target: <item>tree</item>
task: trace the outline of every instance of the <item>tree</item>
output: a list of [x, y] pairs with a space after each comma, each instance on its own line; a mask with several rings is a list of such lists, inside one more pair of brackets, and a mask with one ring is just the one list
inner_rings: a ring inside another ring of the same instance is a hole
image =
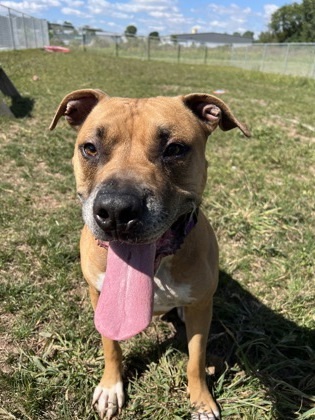
[[174, 45], [177, 44], [178, 40], [177, 35], [171, 35], [170, 38], [171, 42], [172, 41]]
[[290, 5], [286, 5], [278, 9], [272, 16], [271, 20], [270, 27], [272, 31], [276, 36], [278, 42], [297, 42], [301, 40], [302, 27], [303, 23], [303, 4], [294, 3]]
[[247, 30], [249, 31], [244, 32], [242, 35], [242, 37], [247, 38], [253, 39], [254, 37], [254, 32]]
[[159, 33], [156, 31], [152, 31], [154, 32], [149, 33], [149, 38], [159, 41], [160, 39]]
[[130, 37], [135, 37], [137, 32], [137, 27], [133, 25], [128, 25], [125, 30], [125, 36]]
[[304, 17], [303, 23], [304, 21], [303, 26], [302, 35], [304, 42], [315, 42], [315, 1], [313, 0], [304, 0], [303, 3], [303, 19]]
[[[282, 6], [273, 13], [269, 26], [270, 32], [270, 37], [273, 42], [315, 42], [315, 0], [304, 0], [300, 3], [294, 3]], [[260, 35], [259, 39], [266, 38], [268, 32]]]
[[274, 34], [270, 31], [266, 31], [259, 34], [258, 41], [260, 43], [268, 43], [277, 42], [277, 39], [276, 39]]

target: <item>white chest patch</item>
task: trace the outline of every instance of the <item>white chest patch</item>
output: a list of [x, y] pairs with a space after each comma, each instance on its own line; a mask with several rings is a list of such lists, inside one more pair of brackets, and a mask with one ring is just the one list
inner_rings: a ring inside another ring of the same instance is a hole
[[[154, 277], [154, 312], [159, 313], [166, 312], [175, 307], [179, 307], [187, 305], [194, 302], [195, 299], [191, 296], [191, 286], [187, 284], [182, 284], [174, 282], [173, 278], [172, 278], [170, 269], [172, 256], [164, 257]], [[101, 292], [105, 276], [105, 273], [100, 273], [97, 277], [95, 285], [96, 289]]]
[[176, 283], [173, 279], [171, 275], [171, 264], [172, 256], [164, 258], [161, 263], [158, 269], [154, 278], [154, 312], [166, 312], [171, 309], [177, 307], [184, 306], [191, 303], [195, 300], [191, 295], [191, 286], [187, 284]]
[[105, 276], [105, 272], [101, 273], [97, 276], [97, 279], [95, 283], [95, 288], [100, 292], [101, 292], [103, 285]]

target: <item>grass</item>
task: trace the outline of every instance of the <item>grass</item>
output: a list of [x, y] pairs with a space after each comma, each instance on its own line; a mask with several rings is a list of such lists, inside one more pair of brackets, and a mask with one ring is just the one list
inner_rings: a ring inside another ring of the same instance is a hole
[[[91, 53], [74, 52], [68, 55], [49, 54], [41, 51], [0, 52], [0, 63], [21, 94], [18, 113], [21, 118], [0, 120], [1, 200], [0, 309], [1, 316], [0, 339], [0, 419], [97, 419], [91, 407], [91, 394], [101, 375], [103, 363], [99, 337], [94, 328], [87, 291], [79, 267], [78, 239], [82, 224], [79, 205], [76, 200], [71, 160], [75, 134], [64, 125], [50, 134], [47, 128], [58, 103], [66, 93], [79, 88], [100, 87], [112, 95], [133, 96], [174, 95], [197, 91], [210, 93], [223, 88], [227, 92], [222, 97], [251, 129], [253, 136], [248, 140], [235, 130], [228, 133], [217, 132], [208, 142], [207, 153], [209, 164], [208, 181], [203, 207], [217, 232], [221, 251], [220, 287], [216, 295], [214, 316], [207, 357], [208, 382], [222, 409], [223, 419], [310, 419], [315, 417], [314, 326], [314, 209], [314, 140], [315, 136], [313, 94], [315, 82], [307, 79], [275, 76], [230, 68], [171, 64], [105, 57]], [[123, 345], [127, 402], [120, 419], [189, 419], [189, 406], [186, 398], [185, 369], [187, 358], [183, 327], [173, 315], [164, 320], [156, 319], [148, 330]]]

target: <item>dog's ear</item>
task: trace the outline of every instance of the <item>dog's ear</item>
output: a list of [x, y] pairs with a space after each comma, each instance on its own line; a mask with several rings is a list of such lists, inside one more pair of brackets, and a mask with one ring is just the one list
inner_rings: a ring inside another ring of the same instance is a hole
[[51, 123], [49, 129], [52, 130], [55, 128], [60, 118], [64, 115], [68, 123], [73, 127], [77, 129], [82, 125], [88, 115], [91, 111], [97, 104], [100, 100], [107, 96], [105, 93], [100, 90], [92, 89], [85, 89], [83, 90], [77, 90], [72, 92], [65, 96], [61, 102]]
[[225, 131], [238, 127], [243, 132], [245, 136], [250, 137], [250, 133], [246, 126], [237, 120], [227, 105], [220, 99], [214, 96], [206, 94], [189, 94], [182, 97], [183, 101], [200, 120], [204, 122], [210, 135], [218, 126]]

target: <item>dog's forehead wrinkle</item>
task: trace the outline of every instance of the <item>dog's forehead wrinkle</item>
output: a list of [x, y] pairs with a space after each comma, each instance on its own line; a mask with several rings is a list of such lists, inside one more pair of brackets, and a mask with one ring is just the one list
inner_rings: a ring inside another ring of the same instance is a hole
[[161, 125], [163, 126], [158, 126], [157, 131], [160, 138], [167, 138], [171, 135], [171, 131], [168, 127]]
[[105, 126], [101, 125], [103, 126], [98, 126], [95, 131], [96, 138], [101, 140], [102, 139], [103, 139], [106, 134], [106, 130]]

